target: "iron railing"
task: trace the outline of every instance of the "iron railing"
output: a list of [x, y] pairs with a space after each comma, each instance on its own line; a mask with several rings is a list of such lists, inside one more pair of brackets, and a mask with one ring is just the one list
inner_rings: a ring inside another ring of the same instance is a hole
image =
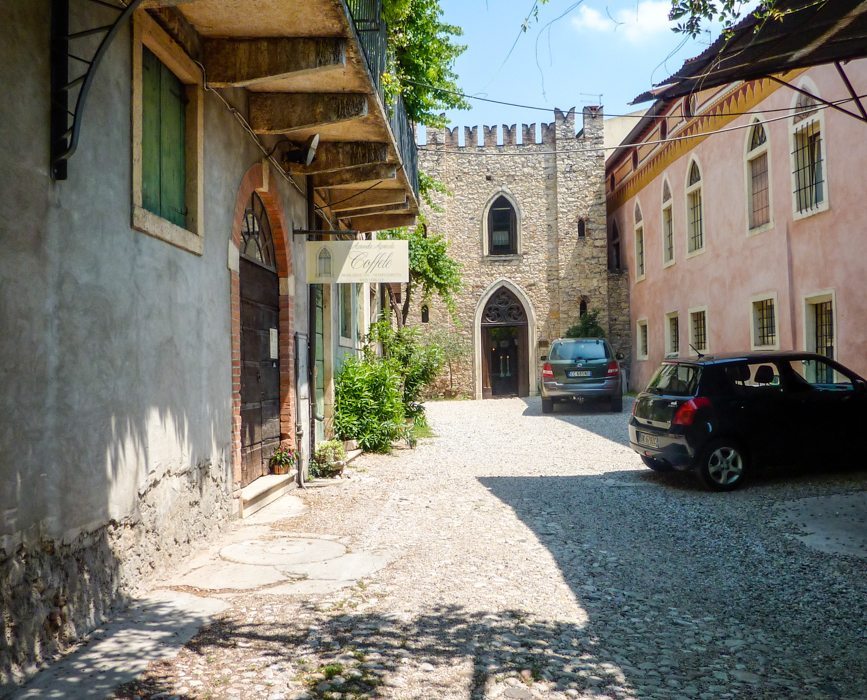
[[[382, 17], [382, 0], [345, 0], [376, 92], [385, 104], [382, 76], [387, 68], [388, 51], [386, 22]], [[399, 94], [394, 104], [388, 105], [390, 125], [395, 138], [404, 170], [417, 198], [418, 196], [418, 155], [414, 132]]]

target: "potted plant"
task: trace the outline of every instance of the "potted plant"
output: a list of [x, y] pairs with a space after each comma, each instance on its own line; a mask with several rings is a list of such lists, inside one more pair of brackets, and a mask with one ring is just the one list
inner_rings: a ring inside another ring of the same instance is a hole
[[281, 445], [276, 448], [270, 456], [269, 463], [273, 473], [282, 475], [289, 473], [296, 463], [297, 457], [291, 447]]
[[342, 442], [338, 440], [330, 440], [318, 444], [311, 465], [311, 476], [315, 478], [319, 478], [323, 477], [327, 478], [339, 475], [344, 469], [346, 456]]

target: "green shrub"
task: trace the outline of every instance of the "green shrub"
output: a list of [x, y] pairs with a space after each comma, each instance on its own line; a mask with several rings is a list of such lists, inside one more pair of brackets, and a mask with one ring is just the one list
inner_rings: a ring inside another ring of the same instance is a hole
[[401, 376], [394, 361], [384, 358], [377, 358], [366, 353], [365, 358], [347, 357], [335, 380], [334, 430], [337, 436], [344, 440], [357, 440], [359, 447], [368, 452], [390, 452], [392, 441], [403, 438], [406, 431]]
[[567, 330], [565, 336], [567, 338], [605, 338], [605, 331], [598, 322], [599, 310], [595, 310], [581, 315], [578, 323]]

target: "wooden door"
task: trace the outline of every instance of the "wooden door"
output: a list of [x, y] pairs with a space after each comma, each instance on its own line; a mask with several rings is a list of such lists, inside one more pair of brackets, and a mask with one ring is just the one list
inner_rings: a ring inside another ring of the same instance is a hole
[[279, 294], [278, 276], [275, 272], [243, 257], [240, 262], [241, 334], [241, 429], [242, 487], [270, 472], [268, 462], [272, 451], [280, 443], [280, 396], [278, 344]]

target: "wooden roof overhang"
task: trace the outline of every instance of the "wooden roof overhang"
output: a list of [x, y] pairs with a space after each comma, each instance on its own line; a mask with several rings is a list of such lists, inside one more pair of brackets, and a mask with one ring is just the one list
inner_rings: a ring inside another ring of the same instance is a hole
[[[380, 2], [351, 0], [356, 17], [345, 0], [86, 0], [117, 10], [114, 24], [72, 34], [59, 23], [52, 32], [52, 96], [65, 96], [80, 86], [83, 96], [77, 99], [71, 128], [67, 116], [69, 98], [58, 101], [52, 124], [52, 172], [55, 179], [66, 179], [66, 163], [75, 151], [87, 91], [106, 48], [134, 12], [147, 12], [204, 70], [207, 89], [231, 89], [247, 91], [247, 121], [264, 144], [279, 158], [285, 151], [316, 133], [321, 137], [314, 162], [307, 167], [279, 159], [290, 175], [311, 175], [317, 205], [333, 224], [363, 232], [412, 224], [418, 211], [417, 162], [413, 130], [400, 105], [389, 107], [383, 103], [380, 79], [387, 49]], [[104, 37], [86, 74], [71, 81], [65, 62], [69, 43], [78, 37], [100, 34]], [[67, 15], [70, 0], [54, 0], [55, 5], [62, 4]], [[373, 16], [358, 18], [363, 11]], [[330, 207], [338, 201], [340, 209]]]
[[784, 13], [781, 20], [762, 20], [751, 14], [734, 28], [730, 37], [722, 36], [700, 55], [686, 61], [681, 69], [653, 89], [638, 96], [633, 103], [638, 103], [654, 99], [666, 102], [698, 92], [740, 81], [749, 81], [767, 78], [779, 81], [779, 74], [824, 64], [835, 64], [851, 96], [854, 110], [836, 106], [856, 118], [867, 121], [867, 113], [859, 96], [854, 93], [842, 63], [867, 56], [867, 0], [778, 0], [774, 8]]

